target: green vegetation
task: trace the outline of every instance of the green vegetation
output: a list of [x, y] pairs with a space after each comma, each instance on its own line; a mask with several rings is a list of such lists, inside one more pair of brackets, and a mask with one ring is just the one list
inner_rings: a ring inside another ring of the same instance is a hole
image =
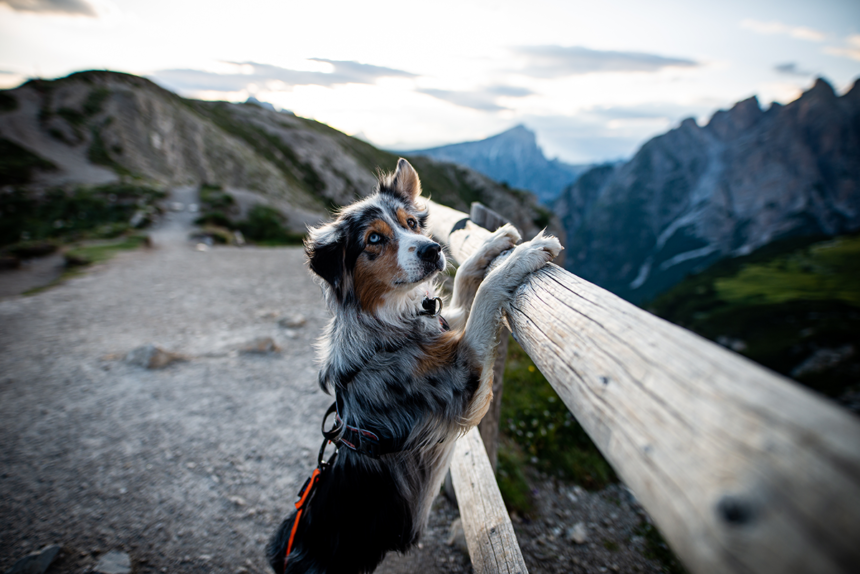
[[588, 488], [600, 488], [616, 480], [615, 474], [582, 428], [522, 348], [511, 337], [504, 377], [505, 381], [501, 417], [501, 432], [520, 447], [538, 469], [571, 480]]
[[149, 245], [149, 237], [144, 234], [137, 233], [124, 236], [120, 239], [89, 242], [74, 245], [63, 253], [68, 267], [80, 266], [103, 262], [111, 258], [121, 251], [130, 250]]
[[39, 194], [18, 189], [0, 195], [0, 246], [12, 250], [15, 244], [40, 240], [55, 240], [63, 243], [83, 239], [117, 237], [129, 230], [131, 221], [137, 212], [138, 227], [145, 225], [157, 210], [156, 201], [167, 195], [162, 191], [146, 187], [123, 184], [109, 184], [102, 186], [76, 189], [69, 192], [55, 188]]
[[0, 91], [0, 113], [10, 112], [16, 110], [18, 107], [18, 99], [5, 91]]
[[0, 138], [0, 185], [19, 185], [31, 182], [36, 170], [51, 171], [57, 169], [54, 164], [19, 145], [4, 138]]
[[[820, 238], [797, 238], [770, 245], [748, 256], [721, 261], [704, 272], [687, 279], [653, 301], [647, 308], [656, 314], [710, 339], [731, 347], [757, 362], [836, 399], [860, 381], [860, 258], [860, 235], [850, 235], [824, 241]], [[806, 362], [820, 352], [830, 353], [830, 360]]]
[[530, 493], [525, 467], [531, 466], [543, 472], [563, 478], [592, 489], [599, 489], [616, 480], [614, 472], [593, 443], [522, 348], [511, 337], [506, 362], [500, 426], [501, 438], [499, 447], [497, 480], [508, 509], [527, 514], [531, 508]]
[[232, 231], [240, 231], [245, 239], [261, 245], [273, 246], [302, 244], [305, 235], [290, 232], [286, 229], [284, 216], [277, 210], [266, 205], [258, 204], [252, 207], [244, 220], [235, 220], [234, 217], [238, 212], [235, 199], [219, 185], [203, 184], [200, 190], [201, 214], [194, 223], [203, 226], [203, 233], [220, 243], [232, 243]]

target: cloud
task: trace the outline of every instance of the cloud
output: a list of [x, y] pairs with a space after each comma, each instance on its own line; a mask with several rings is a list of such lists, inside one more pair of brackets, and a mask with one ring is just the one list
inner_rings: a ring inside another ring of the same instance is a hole
[[804, 77], [813, 75], [813, 72], [811, 72], [798, 68], [797, 64], [793, 62], [781, 64], [775, 66], [774, 69], [776, 72], [787, 75], [800, 76]]
[[0, 5], [5, 4], [15, 11], [60, 14], [93, 17], [98, 17], [94, 8], [84, 0], [0, 0]]
[[493, 85], [478, 90], [468, 91], [453, 91], [424, 88], [416, 91], [459, 106], [484, 111], [499, 111], [509, 109], [496, 103], [499, 97], [523, 97], [533, 94], [531, 90], [517, 86]]
[[763, 22], [751, 19], [745, 19], [740, 24], [741, 27], [763, 35], [786, 35], [798, 39], [820, 42], [826, 39], [826, 35], [819, 31], [807, 27], [799, 26], [790, 26], [777, 21]]
[[310, 60], [331, 65], [330, 72], [296, 70], [252, 62], [227, 62], [236, 68], [236, 73], [220, 73], [190, 69], [169, 69], [156, 71], [149, 77], [174, 89], [183, 90], [206, 90], [230, 92], [245, 90], [250, 84], [264, 85], [270, 82], [280, 82], [290, 85], [318, 85], [328, 87], [340, 84], [371, 84], [382, 77], [414, 77], [414, 74], [400, 70], [350, 61], [319, 59], [314, 58]]
[[834, 46], [825, 47], [823, 51], [828, 54], [842, 57], [846, 57], [860, 62], [860, 34], [855, 34], [848, 37], [845, 42], [847, 46], [838, 47]]
[[602, 51], [579, 47], [547, 46], [524, 46], [513, 48], [512, 52], [524, 60], [524, 65], [520, 72], [533, 77], [544, 78], [555, 78], [597, 72], [655, 72], [667, 67], [696, 67], [698, 63], [689, 59], [674, 58], [639, 52]]

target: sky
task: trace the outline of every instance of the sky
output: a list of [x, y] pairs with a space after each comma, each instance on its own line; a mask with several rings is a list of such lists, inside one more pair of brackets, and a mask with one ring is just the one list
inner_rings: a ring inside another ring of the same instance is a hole
[[32, 77], [53, 78], [88, 69], [107, 69], [142, 75], [186, 97], [244, 102], [250, 96], [363, 138], [380, 147], [402, 151], [486, 138], [521, 123], [534, 130], [546, 155], [576, 164], [628, 158], [646, 141], [692, 116], [703, 125], [714, 112], [754, 95], [765, 108], [773, 102], [789, 103], [822, 76], [842, 95], [860, 75], [860, 2], [854, 0], [641, 1], [467, 0], [426, 2], [245, 0], [239, 3], [186, 0], [0, 0], [0, 88], [11, 88]]

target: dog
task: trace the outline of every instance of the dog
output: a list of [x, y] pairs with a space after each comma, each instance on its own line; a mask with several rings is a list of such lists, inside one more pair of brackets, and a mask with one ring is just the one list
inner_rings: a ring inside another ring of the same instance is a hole
[[[494, 355], [503, 314], [523, 280], [555, 257], [562, 248], [558, 240], [541, 232], [531, 241], [516, 245], [521, 236], [509, 223], [492, 233], [480, 249], [461, 264], [455, 276], [452, 299], [440, 314], [436, 278], [448, 265], [441, 246], [427, 235], [428, 212], [420, 197], [421, 185], [417, 172], [404, 158], [399, 160], [394, 174], [381, 175], [375, 193], [341, 210], [333, 222], [311, 229], [305, 247], [310, 270], [318, 277], [333, 315], [320, 340], [321, 369], [318, 381], [325, 392], [335, 392], [339, 447], [334, 462], [316, 478], [300, 492], [305, 504], [282, 523], [267, 546], [267, 557], [275, 573], [350, 574], [372, 572], [389, 551], [405, 552], [419, 540], [449, 465], [457, 438], [479, 423], [491, 404]], [[503, 252], [514, 249], [498, 266], [487, 273], [488, 265]]]

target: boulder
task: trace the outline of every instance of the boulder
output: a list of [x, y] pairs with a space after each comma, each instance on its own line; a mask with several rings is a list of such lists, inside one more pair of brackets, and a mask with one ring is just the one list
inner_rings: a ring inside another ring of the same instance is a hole
[[99, 574], [131, 574], [131, 561], [129, 555], [121, 551], [113, 550], [99, 558], [93, 572]]
[[167, 351], [153, 344], [149, 344], [136, 348], [128, 353], [124, 359], [127, 363], [149, 369], [160, 369], [165, 367], [174, 362], [186, 360], [185, 357], [179, 354]]
[[59, 545], [49, 545], [18, 560], [6, 574], [44, 574], [55, 559], [61, 548]]

